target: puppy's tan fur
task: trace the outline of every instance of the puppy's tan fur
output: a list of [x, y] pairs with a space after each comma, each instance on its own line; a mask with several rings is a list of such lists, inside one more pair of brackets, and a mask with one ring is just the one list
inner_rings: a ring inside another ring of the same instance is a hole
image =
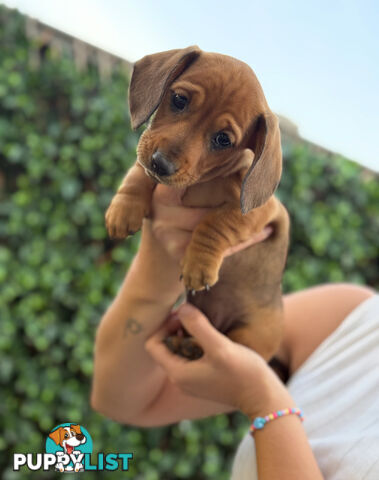
[[[277, 350], [281, 338], [282, 322], [281, 280], [287, 254], [289, 221], [285, 208], [273, 194], [280, 180], [282, 159], [278, 121], [268, 106], [261, 87], [254, 73], [246, 64], [228, 56], [204, 52], [196, 47], [148, 55], [135, 64], [130, 87], [130, 106], [132, 126], [136, 128], [153, 116], [151, 123], [141, 136], [137, 152], [137, 162], [129, 171], [106, 213], [106, 225], [111, 236], [124, 237], [140, 229], [143, 217], [149, 215], [153, 190], [157, 182], [183, 188], [183, 205], [197, 207], [215, 207], [196, 227], [181, 264], [184, 284], [188, 291], [196, 291], [196, 296], [189, 295], [188, 300], [202, 310], [216, 327], [230, 338], [253, 349], [269, 360]], [[254, 232], [260, 232], [268, 223], [273, 226], [273, 234], [263, 242], [249, 247], [223, 260], [225, 250], [250, 238]], [[161, 176], [152, 170], [152, 154], [161, 151], [175, 169], [174, 174]], [[224, 149], [214, 149], [212, 139], [217, 132], [226, 132], [234, 146]], [[186, 108], [179, 112], [172, 109], [172, 97], [176, 93], [190, 100]]]

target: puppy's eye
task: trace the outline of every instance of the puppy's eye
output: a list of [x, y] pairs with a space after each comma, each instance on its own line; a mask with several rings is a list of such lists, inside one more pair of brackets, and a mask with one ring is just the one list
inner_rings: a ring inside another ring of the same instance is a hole
[[185, 96], [173, 93], [171, 100], [171, 106], [174, 111], [183, 111], [185, 107], [186, 107], [188, 103], [188, 99]]
[[213, 136], [212, 140], [212, 144], [213, 148], [218, 149], [222, 149], [227, 148], [232, 146], [232, 143], [228, 135], [224, 132], [218, 132]]
[[68, 433], [65, 433], [64, 438], [68, 438]]

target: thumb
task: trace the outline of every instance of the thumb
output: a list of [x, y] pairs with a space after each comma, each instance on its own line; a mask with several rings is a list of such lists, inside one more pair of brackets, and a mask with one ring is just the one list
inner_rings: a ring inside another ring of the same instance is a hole
[[221, 333], [213, 326], [209, 320], [199, 309], [188, 303], [183, 303], [175, 313], [186, 330], [191, 335], [196, 339], [205, 352], [225, 346], [225, 342], [231, 341], [226, 336]]

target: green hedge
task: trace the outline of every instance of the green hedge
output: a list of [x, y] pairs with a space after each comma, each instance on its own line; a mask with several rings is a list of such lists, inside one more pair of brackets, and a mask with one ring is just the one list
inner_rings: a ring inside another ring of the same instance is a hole
[[[96, 451], [135, 452], [129, 474], [113, 473], [111, 478], [158, 479], [209, 479], [226, 480], [235, 448], [249, 425], [241, 414], [226, 415], [195, 422], [184, 421], [175, 426], [153, 429], [138, 429], [121, 426], [91, 411], [89, 404], [94, 336], [97, 324], [115, 294], [137, 248], [139, 237], [120, 243], [109, 241], [104, 226], [104, 212], [125, 171], [134, 161], [138, 135], [131, 131], [125, 100], [127, 79], [120, 69], [107, 81], [101, 81], [94, 66], [80, 74], [69, 56], [57, 56], [46, 51], [39, 70], [30, 68], [29, 51], [38, 52], [39, 45], [27, 40], [24, 33], [24, 16], [0, 6], [0, 381], [1, 391], [0, 414], [0, 472], [3, 479], [33, 477], [32, 473], [13, 473], [12, 468], [12, 452], [43, 452], [45, 439], [52, 427], [65, 421], [80, 422], [90, 431]], [[305, 145], [284, 144], [285, 168], [279, 194], [289, 209], [292, 219], [292, 242], [284, 284], [286, 292], [319, 283], [340, 280], [377, 285], [376, 255], [378, 190], [373, 176], [364, 173], [360, 167], [340, 157], [317, 154]], [[54, 478], [55, 473], [45, 473], [43, 478]]]

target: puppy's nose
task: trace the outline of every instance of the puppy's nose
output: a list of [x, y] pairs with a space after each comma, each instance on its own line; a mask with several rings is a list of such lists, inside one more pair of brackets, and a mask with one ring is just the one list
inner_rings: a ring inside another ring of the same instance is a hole
[[155, 173], [160, 176], [168, 176], [172, 175], [175, 171], [175, 165], [166, 158], [160, 151], [156, 151], [152, 156], [151, 165], [151, 170]]

